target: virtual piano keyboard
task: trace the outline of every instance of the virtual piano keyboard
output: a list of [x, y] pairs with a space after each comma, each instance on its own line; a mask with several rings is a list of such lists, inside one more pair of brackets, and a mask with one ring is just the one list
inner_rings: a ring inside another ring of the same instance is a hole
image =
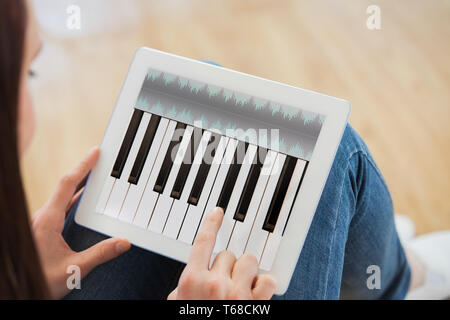
[[207, 130], [135, 109], [109, 176], [106, 181], [97, 204], [96, 211], [109, 216], [187, 243], [192, 244], [204, 217], [213, 208], [217, 206], [223, 208], [225, 215], [216, 242], [214, 253], [230, 249], [237, 257], [247, 252], [257, 256], [262, 270], [269, 270], [272, 264], [289, 218], [290, 212], [307, 166], [307, 161], [253, 144], [232, 138]]

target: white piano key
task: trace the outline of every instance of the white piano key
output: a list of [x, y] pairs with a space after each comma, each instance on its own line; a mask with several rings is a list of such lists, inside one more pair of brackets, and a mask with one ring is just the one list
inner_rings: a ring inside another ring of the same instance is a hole
[[104, 184], [101, 191], [96, 207], [96, 212], [102, 214], [103, 214], [107, 203], [111, 193], [113, 187], [116, 180], [117, 179], [111, 176], [109, 174]]
[[211, 131], [204, 131], [192, 164], [183, 189], [180, 199], [175, 199], [164, 229], [163, 234], [169, 237], [176, 239], [180, 230], [182, 224], [185, 217], [186, 211], [189, 205], [187, 201], [200, 166], [211, 136]]
[[148, 113], [144, 113], [142, 118], [131, 148], [125, 163], [125, 165], [120, 177], [120, 179], [116, 179], [104, 211], [104, 214], [113, 217], [117, 217], [121, 209], [128, 190], [130, 184], [128, 181], [129, 176], [131, 172], [133, 165], [141, 144], [151, 116], [152, 115]]
[[150, 220], [148, 228], [150, 230], [157, 233], [162, 233], [169, 213], [173, 203], [174, 199], [170, 195], [177, 176], [186, 151], [188, 147], [191, 140], [191, 136], [193, 132], [193, 126], [187, 126], [185, 130], [174, 160], [173, 159], [173, 164], [165, 186], [163, 192], [159, 197], [153, 214]]
[[255, 221], [252, 227], [247, 245], [244, 251], [245, 253], [249, 253], [253, 255], [260, 261], [261, 255], [263, 251], [269, 232], [263, 229], [262, 229], [266, 215], [268, 211], [270, 204], [278, 182], [282, 169], [284, 163], [286, 159], [286, 155], [282, 154], [278, 154], [277, 158], [275, 162], [265, 191], [256, 216]]
[[261, 259], [259, 267], [263, 270], [269, 271], [271, 268], [275, 258], [279, 246], [282, 238], [282, 234], [291, 209], [295, 199], [296, 194], [306, 163], [303, 159], [298, 159], [290, 182], [286, 193], [284, 201], [282, 206], [273, 232], [269, 234]]
[[188, 208], [189, 207], [189, 203], [178, 200], [172, 198], [173, 201], [167, 221], [163, 230], [163, 235], [167, 236], [176, 240], [179, 232]]
[[160, 150], [161, 145], [167, 129], [169, 122], [169, 120], [165, 118], [161, 118], [146, 159], [144, 166], [142, 170], [140, 178], [137, 185], [131, 183], [121, 211], [119, 214], [119, 219], [126, 222], [131, 223], [133, 220], [142, 197], [147, 181], [154, 166], [155, 162]]
[[234, 217], [241, 194], [251, 166], [255, 158], [256, 153], [257, 149], [258, 149], [256, 145], [249, 145], [238, 175], [238, 176], [235, 182], [234, 187], [223, 218], [222, 224], [217, 235], [214, 249], [213, 252], [219, 252], [226, 249], [227, 246], [236, 221]]
[[213, 186], [206, 206], [200, 223], [198, 227], [200, 229], [206, 216], [212, 209], [216, 207], [220, 194], [230, 166], [233, 162], [235, 151], [238, 144], [237, 140], [230, 138], [223, 158]]
[[132, 224], [139, 226], [143, 228], [147, 228], [149, 221], [154, 210], [154, 207], [159, 196], [158, 192], [152, 191], [157, 178], [168, 148], [173, 136], [177, 122], [171, 120], [169, 123], [162, 142], [154, 164], [148, 180], [145, 186], [143, 194], [140, 202], [134, 219]]
[[264, 194], [265, 189], [271, 173], [273, 165], [278, 155], [279, 154], [271, 150], [268, 150], [264, 163], [248, 208], [245, 218], [243, 222], [237, 221], [236, 222], [227, 250], [228, 250], [234, 253], [236, 257], [240, 257], [244, 252], [245, 247], [250, 235], [251, 230], [257, 213]]
[[222, 136], [218, 145], [207, 177], [197, 205], [190, 205], [188, 209], [187, 213], [179, 234], [178, 239], [179, 240], [189, 244], [192, 244], [204, 212], [205, 207], [208, 201], [210, 194], [224, 155], [229, 139], [228, 137]]

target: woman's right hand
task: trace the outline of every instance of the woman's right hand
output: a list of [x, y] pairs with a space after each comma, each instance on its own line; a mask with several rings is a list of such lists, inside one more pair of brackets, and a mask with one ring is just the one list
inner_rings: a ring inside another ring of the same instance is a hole
[[215, 208], [207, 216], [194, 242], [188, 263], [180, 277], [178, 285], [169, 295], [167, 299], [212, 299], [216, 300], [229, 299], [243, 299], [247, 300], [254, 299], [259, 300], [272, 298], [275, 288], [275, 281], [271, 276], [263, 274], [257, 275], [258, 263], [256, 258], [249, 254], [244, 254], [238, 260], [231, 251], [222, 251], [216, 257], [210, 269], [209, 266], [214, 246], [217, 234], [221, 225], [224, 214], [222, 208]]

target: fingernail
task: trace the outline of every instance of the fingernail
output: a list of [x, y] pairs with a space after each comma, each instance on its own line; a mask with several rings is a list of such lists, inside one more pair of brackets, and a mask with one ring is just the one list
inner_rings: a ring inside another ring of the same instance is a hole
[[116, 243], [115, 248], [116, 252], [119, 254], [120, 254], [128, 250], [130, 246], [130, 244], [124, 241], [120, 241]]
[[215, 210], [223, 214], [224, 214], [223, 208], [219, 207], [216, 207]]
[[100, 148], [98, 146], [94, 146], [90, 149], [89, 153], [93, 153], [94, 152], [98, 149]]

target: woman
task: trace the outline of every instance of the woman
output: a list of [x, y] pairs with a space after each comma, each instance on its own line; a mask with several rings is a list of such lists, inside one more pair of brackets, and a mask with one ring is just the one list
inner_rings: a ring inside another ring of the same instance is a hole
[[[208, 265], [217, 232], [224, 212], [218, 207], [209, 214], [197, 238], [187, 265], [163, 257], [132, 246], [126, 239], [106, 239], [101, 235], [76, 225], [73, 220], [81, 184], [98, 159], [100, 149], [94, 148], [78, 166], [62, 178], [55, 192], [45, 205], [34, 215], [30, 225], [18, 160], [31, 141], [34, 124], [32, 103], [27, 87], [30, 66], [41, 45], [36, 21], [28, 3], [23, 0], [1, 0], [0, 5], [0, 229], [0, 298], [114, 298], [225, 299], [270, 299], [274, 293], [275, 283], [271, 277], [257, 274], [257, 260], [248, 254], [236, 259], [230, 252], [224, 251], [217, 256], [210, 269]], [[388, 190], [365, 145], [349, 126], [346, 130], [290, 286], [285, 298], [299, 299], [304, 298], [404, 298], [409, 288], [419, 287], [425, 284], [423, 266], [419, 261], [408, 264], [394, 225], [392, 206]], [[72, 264], [81, 268], [82, 289], [70, 291], [66, 285], [67, 269]], [[381, 288], [373, 290], [366, 286], [367, 270], [368, 265], [378, 265], [381, 271]]]
[[[71, 250], [62, 236], [65, 214], [78, 199], [80, 193], [77, 188], [95, 164], [99, 155], [99, 148], [94, 148], [80, 164], [62, 179], [52, 197], [34, 216], [31, 230], [28, 219], [28, 213], [20, 174], [19, 157], [26, 149], [32, 139], [34, 123], [31, 99], [27, 89], [27, 80], [31, 63], [39, 51], [41, 46], [36, 21], [31, 10], [27, 10], [27, 3], [21, 0], [1, 0], [0, 5], [0, 63], [2, 67], [0, 75], [0, 125], [1, 131], [0, 146], [1, 150], [0, 165], [0, 229], [0, 298], [61, 298], [69, 292], [66, 282], [68, 275], [66, 271], [68, 266], [75, 265], [80, 266], [82, 277], [98, 265], [116, 257], [131, 248], [129, 242], [123, 239], [108, 239], [78, 253]], [[189, 262], [181, 278], [179, 287], [171, 294], [170, 298], [199, 299], [211, 297], [211, 293], [216, 293], [216, 298], [237, 297], [248, 299], [268, 299], [273, 295], [274, 281], [269, 276], [257, 276], [257, 263], [255, 257], [245, 256], [236, 260], [227, 253], [220, 254], [209, 271], [208, 264], [216, 235], [221, 223], [223, 212], [219, 209], [215, 209], [208, 216], [192, 251]], [[233, 266], [235, 275], [227, 279], [222, 275]], [[217, 283], [222, 278], [226, 280], [218, 288]]]

